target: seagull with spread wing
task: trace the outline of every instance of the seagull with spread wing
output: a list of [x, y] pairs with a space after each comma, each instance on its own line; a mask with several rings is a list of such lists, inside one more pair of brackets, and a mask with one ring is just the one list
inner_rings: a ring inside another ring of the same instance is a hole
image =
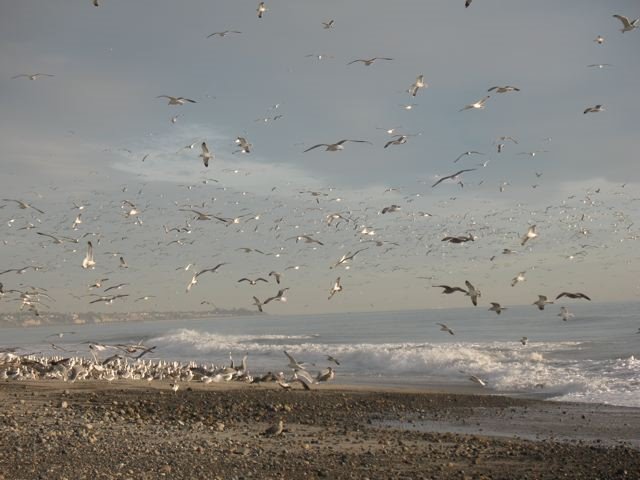
[[458, 176], [466, 172], [474, 171], [478, 169], [472, 168], [474, 169], [464, 169], [450, 175], [442, 177], [432, 185], [432, 189], [438, 185], [442, 182], [448, 179], [456, 180]]
[[347, 142], [361, 143], [365, 143], [372, 144], [369, 141], [359, 140], [344, 139], [332, 144], [323, 144], [325, 143], [315, 145], [303, 151], [305, 153], [316, 148], [324, 146], [326, 151], [339, 151], [344, 149], [343, 144]]
[[188, 293], [194, 285], [198, 282], [197, 278], [201, 275], [208, 272], [214, 273], [222, 266], [227, 264], [223, 262], [219, 264], [212, 268], [210, 268], [204, 269], [194, 274], [190, 282], [187, 286], [186, 291]]

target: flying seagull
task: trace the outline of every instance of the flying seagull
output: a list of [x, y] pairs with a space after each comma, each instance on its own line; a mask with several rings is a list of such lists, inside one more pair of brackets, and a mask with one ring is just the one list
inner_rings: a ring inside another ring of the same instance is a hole
[[241, 33], [243, 32], [232, 30], [224, 30], [226, 31], [216, 32], [215, 32], [207, 36], [206, 38], [209, 38], [215, 36], [223, 37], [230, 33], [242, 34]]
[[17, 203], [20, 209], [26, 209], [30, 208], [42, 214], [46, 213], [45, 212], [27, 203], [20, 200], [10, 199], [8, 199], [4, 198], [3, 201], [8, 201]]
[[461, 158], [465, 156], [469, 156], [473, 154], [481, 155], [485, 155], [484, 153], [477, 151], [468, 151], [461, 154], [455, 159], [453, 163], [457, 163]]
[[481, 99], [471, 104], [466, 105], [466, 106], [459, 110], [459, 112], [460, 112], [471, 109], [484, 109], [485, 107], [486, 102], [490, 97], [491, 96], [486, 96]]
[[323, 28], [326, 29], [331, 29], [334, 25], [335, 21], [333, 19], [326, 22], [322, 22]]
[[466, 295], [471, 297], [471, 300], [474, 306], [477, 306], [477, 299], [481, 296], [481, 292], [477, 289], [476, 289], [468, 280], [464, 282], [468, 289]]
[[562, 297], [566, 297], [574, 299], [585, 299], [591, 302], [591, 298], [584, 294], [579, 292], [574, 293], [566, 292], [562, 292], [555, 298], [558, 299]]
[[416, 81], [408, 88], [407, 92], [409, 93], [414, 97], [416, 96], [419, 89], [428, 87], [428, 85], [424, 80], [424, 75], [419, 75], [416, 79]]
[[453, 287], [446, 285], [435, 285], [432, 287], [437, 288], [441, 288], [445, 289], [440, 293], [445, 294], [451, 294], [457, 292], [461, 292], [467, 294], [467, 290], [464, 289], [460, 287]]
[[387, 61], [393, 60], [392, 58], [384, 57], [372, 57], [374, 58], [366, 59], [357, 59], [350, 62], [346, 65], [350, 65], [354, 63], [361, 62], [366, 66], [370, 66], [371, 65], [377, 60], [389, 60]]
[[463, 173], [478, 170], [474, 168], [472, 169], [464, 169], [450, 175], [442, 177], [432, 185], [432, 189], [438, 185], [445, 180], [450, 179], [454, 180], [458, 178], [457, 177]]
[[520, 91], [520, 89], [516, 87], [507, 85], [508, 86], [495, 86], [488, 89], [488, 93], [494, 90], [498, 93], [507, 93], [516, 91]]
[[496, 314], [500, 315], [502, 311], [507, 309], [506, 307], [502, 307], [499, 303], [494, 302], [490, 302], [491, 304], [491, 308], [490, 306], [489, 311], [493, 311], [497, 313]]
[[517, 276], [513, 278], [511, 282], [511, 286], [513, 287], [517, 284], [521, 282], [525, 281], [525, 277], [526, 271], [521, 271], [523, 272], [519, 272]]
[[10, 78], [15, 79], [23, 77], [27, 78], [30, 80], [35, 80], [40, 77], [54, 77], [54, 75], [50, 74], [40, 73], [37, 73], [33, 74], [20, 74], [12, 77]]
[[451, 335], [455, 335], [454, 331], [451, 329], [445, 324], [439, 323], [437, 323], [435, 324], [441, 327], [440, 330], [446, 332], [447, 332]]
[[184, 105], [186, 101], [187, 102], [192, 103], [197, 103], [196, 101], [183, 97], [175, 97], [167, 95], [162, 95], [155, 97], [158, 98], [166, 98], [170, 101], [168, 101], [168, 105]]
[[302, 153], [304, 153], [319, 147], [324, 146], [326, 147], [325, 151], [339, 151], [344, 149], [343, 144], [347, 142], [364, 143], [372, 144], [368, 141], [358, 140], [344, 139], [332, 144], [318, 144], [311, 147], [307, 149]]
[[340, 276], [339, 278], [338, 276], [330, 290], [328, 299], [330, 300], [335, 294], [336, 293], [342, 291], [343, 288], [340, 283]]
[[207, 143], [203, 141], [201, 145], [202, 152], [199, 156], [203, 161], [205, 167], [209, 167], [209, 160], [213, 160], [214, 156], [209, 150], [206, 144]]
[[253, 286], [257, 285], [257, 282], [261, 281], [267, 283], [269, 281], [261, 277], [258, 278], [254, 279], [245, 278], [241, 278], [237, 283], [240, 283], [244, 281], [248, 282], [249, 284]]
[[627, 17], [620, 15], [615, 14], [617, 15], [613, 15], [613, 17], [618, 19], [622, 22], [623, 26], [623, 27], [620, 31], [623, 33], [634, 30], [635, 29], [640, 27], [640, 18], [637, 18], [631, 21]]
[[537, 306], [539, 310], [544, 310], [545, 305], [547, 304], [551, 304], [555, 303], [553, 301], [549, 301], [547, 297], [543, 295], [538, 295], [538, 300], [532, 304]]
[[538, 235], [536, 232], [536, 225], [533, 225], [528, 228], [528, 230], [521, 240], [521, 246], [524, 246], [526, 242], [530, 239], [536, 238]]
[[218, 270], [217, 269], [224, 265], [226, 265], [227, 264], [223, 262], [215, 266], [215, 267], [204, 269], [194, 274], [190, 282], [187, 286], [186, 290], [187, 294], [196, 283], [197, 285], [197, 278], [201, 275], [208, 272], [214, 273]]
[[265, 2], [261, 1], [258, 6], [257, 9], [257, 14], [258, 18], [262, 18], [264, 13], [268, 10], [265, 4]]
[[574, 314], [570, 312], [569, 311], [566, 307], [562, 306], [561, 309], [560, 313], [556, 314], [561, 317], [563, 321], [567, 321], [570, 318], [574, 317]]
[[94, 268], [96, 263], [94, 260], [93, 251], [93, 247], [91, 241], [88, 241], [87, 244], [88, 244], [87, 251], [85, 258], [83, 259], [82, 266], [85, 269], [90, 268]]
[[597, 113], [601, 112], [605, 110], [603, 106], [599, 104], [598, 105], [594, 105], [596, 106], [586, 108], [583, 112], [583, 114], [592, 113]]

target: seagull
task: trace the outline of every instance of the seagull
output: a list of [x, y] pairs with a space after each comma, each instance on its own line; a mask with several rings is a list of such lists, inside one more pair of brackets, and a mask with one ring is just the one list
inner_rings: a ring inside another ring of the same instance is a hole
[[461, 154], [455, 159], [453, 163], [457, 163], [461, 158], [465, 156], [469, 156], [473, 154], [484, 155], [485, 155], [484, 153], [477, 151], [468, 151]]
[[318, 373], [316, 377], [316, 381], [319, 382], [324, 382], [332, 380], [335, 378], [335, 372], [332, 367], [327, 367], [326, 369]]
[[534, 157], [539, 153], [546, 153], [549, 151], [543, 150], [535, 150], [537, 151], [525, 152], [518, 152], [518, 155], [527, 155], [533, 157]]
[[120, 262], [119, 264], [120, 268], [128, 268], [128, 265], [123, 256], [120, 256]]
[[280, 284], [281, 275], [280, 273], [275, 271], [271, 271], [268, 275], [269, 276], [274, 276], [275, 279], [277, 284]]
[[408, 139], [408, 135], [395, 135], [396, 138], [387, 142], [384, 146], [383, 148], [387, 148], [391, 145], [400, 145], [406, 143], [407, 139]]
[[263, 313], [263, 308], [262, 310], [263, 303], [255, 296], [253, 296], [254, 303], [252, 304], [257, 307], [259, 312]]
[[526, 271], [521, 271], [523, 272], [519, 272], [517, 276], [512, 279], [511, 286], [513, 287], [518, 283], [522, 282], [526, 280], [525, 277]]
[[339, 360], [334, 357], [330, 355], [327, 355], [326, 357], [328, 361], [334, 362], [335, 364], [339, 366], [340, 364]]
[[473, 0], [465, 0], [465, 8], [467, 8], [471, 5], [472, 1]]
[[305, 243], [316, 243], [322, 246], [325, 244], [320, 241], [315, 239], [308, 235], [299, 235], [297, 236], [288, 238], [287, 240], [296, 239], [296, 243], [297, 243], [302, 240]]
[[508, 86], [496, 86], [492, 87], [486, 91], [490, 92], [494, 90], [498, 93], [507, 93], [516, 91], [520, 91], [520, 89], [516, 87], [507, 85]]
[[497, 313], [496, 314], [500, 315], [502, 311], [507, 309], [506, 307], [502, 307], [499, 303], [494, 302], [490, 302], [491, 306], [489, 309], [489, 311], [493, 311]]
[[252, 146], [246, 139], [247, 138], [241, 137], [240, 136], [236, 138], [235, 142], [240, 148], [241, 149], [234, 152], [233, 153], [241, 152], [242, 153], [250, 153], [250, 150]]
[[563, 321], [567, 321], [569, 318], [573, 318], [575, 315], [569, 311], [566, 307], [562, 306], [561, 309], [560, 313], [559, 313], [556, 315], [561, 317]]
[[598, 105], [594, 105], [596, 106], [586, 108], [583, 112], [583, 114], [592, 113], [596, 113], [601, 112], [605, 110], [603, 106], [599, 104]]
[[36, 73], [34, 74], [20, 74], [12, 77], [10, 78], [15, 79], [23, 77], [27, 78], [30, 80], [35, 80], [39, 78], [40, 77], [54, 77], [54, 75], [50, 74], [40, 73]]
[[521, 342], [523, 346], [526, 346], [528, 339], [526, 336], [524, 336], [520, 339], [520, 343]]
[[566, 292], [562, 292], [554, 299], [558, 299], [562, 297], [566, 297], [574, 299], [585, 299], [591, 302], [591, 298], [584, 294], [579, 292], [574, 293]]
[[262, 18], [264, 13], [268, 10], [265, 4], [265, 2], [261, 1], [258, 6], [257, 9], [257, 14], [258, 18]]
[[216, 32], [215, 32], [207, 36], [206, 38], [209, 38], [215, 36], [223, 37], [230, 33], [242, 34], [241, 33], [243, 32], [232, 30], [224, 30], [226, 31]]
[[599, 35], [593, 40], [593, 41], [601, 45], [604, 43], [605, 39], [603, 36]]
[[210, 268], [204, 269], [194, 274], [191, 280], [186, 289], [186, 292], [189, 292], [193, 286], [197, 283], [197, 278], [201, 275], [208, 272], [214, 273], [218, 270], [217, 269], [224, 265], [227, 265], [224, 262], [219, 264], [212, 268]]
[[528, 230], [521, 240], [521, 246], [524, 246], [526, 242], [530, 239], [536, 238], [538, 235], [536, 232], [536, 225], [533, 225], [528, 228]]
[[445, 180], [449, 179], [456, 180], [458, 176], [462, 174], [463, 173], [478, 170], [474, 168], [472, 169], [464, 169], [450, 175], [442, 177], [432, 185], [432, 189], [438, 185]]
[[464, 282], [468, 289], [466, 295], [471, 297], [471, 300], [474, 306], [477, 306], [477, 300], [481, 295], [481, 291], [477, 289], [467, 280]]
[[201, 145], [202, 152], [199, 156], [203, 161], [205, 167], [209, 167], [209, 160], [213, 160], [214, 159], [214, 155], [210, 152], [206, 144], [207, 143], [203, 141]]
[[459, 110], [459, 112], [460, 112], [471, 109], [484, 109], [486, 101], [490, 98], [490, 96], [486, 96], [481, 99], [477, 101], [474, 103], [466, 105], [466, 106]]
[[267, 298], [263, 303], [263, 305], [265, 305], [270, 302], [275, 300], [276, 301], [286, 302], [288, 300], [285, 296], [286, 291], [290, 289], [287, 287], [288, 288], [280, 289], [275, 296]]
[[455, 335], [454, 331], [451, 329], [445, 324], [439, 323], [437, 323], [435, 324], [441, 327], [440, 330], [446, 332], [447, 332], [451, 335]]
[[30, 208], [42, 214], [46, 213], [45, 212], [27, 203], [20, 200], [10, 199], [2, 199], [3, 201], [7, 201], [16, 202], [18, 205], [20, 209], [26, 209]]
[[93, 251], [93, 247], [91, 241], [88, 241], [87, 244], [88, 244], [87, 251], [86, 255], [82, 263], [82, 268], [87, 269], [87, 268], [91, 268], [91, 269], [95, 268], [96, 263], [94, 260]]
[[322, 146], [326, 147], [325, 151], [339, 151], [344, 149], [343, 144], [347, 142], [364, 143], [372, 144], [368, 141], [358, 140], [344, 139], [332, 144], [318, 144], [311, 147], [303, 151], [304, 154], [309, 151]]
[[306, 368], [304, 368], [308, 365], [304, 362], [299, 362], [285, 350], [284, 353], [286, 355], [289, 360], [288, 367], [294, 370], [306, 370]]
[[[282, 434], [284, 430], [284, 423], [282, 419], [280, 419], [277, 424], [271, 426], [264, 431], [264, 435], [267, 436], [278, 436]], [[261, 18], [261, 14], [259, 12], [259, 18]], [[261, 2], [262, 6], [263, 2]]]
[[377, 60], [386, 60], [390, 61], [394, 59], [386, 57], [385, 57], [372, 57], [374, 58], [366, 59], [356, 59], [346, 64], [350, 65], [354, 63], [361, 62], [366, 66], [370, 66], [371, 65]]
[[451, 294], [457, 292], [461, 292], [467, 294], [467, 290], [464, 289], [460, 287], [453, 287], [446, 285], [433, 285], [434, 288], [441, 288], [445, 289], [440, 293], [445, 294]]
[[333, 297], [335, 293], [342, 291], [343, 287], [340, 284], [340, 277], [337, 277], [337, 278], [334, 283], [329, 292], [329, 295], [328, 300], [329, 300]]
[[476, 237], [475, 237], [471, 234], [466, 235], [468, 236], [448, 236], [444, 237], [441, 241], [446, 241], [450, 243], [458, 244], [463, 243], [470, 241], [475, 241]]
[[544, 310], [544, 308], [546, 304], [551, 304], [555, 303], [553, 301], [549, 301], [546, 296], [542, 295], [538, 295], [538, 300], [532, 304], [537, 306], [539, 310]]
[[596, 67], [600, 69], [602, 69], [606, 67], [614, 67], [612, 66], [614, 65], [605, 63], [606, 64], [593, 64], [587, 65], [587, 68], [591, 68]]
[[627, 17], [620, 15], [615, 14], [617, 15], [613, 15], [613, 17], [618, 19], [622, 22], [623, 26], [623, 27], [620, 31], [623, 33], [634, 30], [635, 29], [640, 27], [640, 18], [637, 18], [631, 21]]
[[257, 285], [257, 282], [261, 281], [267, 283], [269, 281], [261, 277], [258, 278], [255, 279], [255, 280], [247, 278], [242, 278], [237, 281], [237, 283], [243, 282], [244, 281], [249, 282], [249, 284], [253, 286]]
[[367, 248], [363, 248], [358, 250], [353, 253], [349, 252], [345, 254], [332, 266], [329, 268], [334, 268], [338, 266], [346, 263], [353, 259], [357, 254], [365, 250], [367, 250]]
[[396, 212], [400, 210], [401, 208], [400, 206], [393, 204], [391, 205], [383, 208], [380, 213], [383, 214]]
[[471, 375], [469, 378], [469, 380], [473, 382], [478, 384], [483, 387], [486, 386], [486, 381], [483, 380], [477, 377], [478, 376]]
[[183, 97], [175, 97], [167, 95], [162, 95], [155, 97], [158, 98], [166, 98], [170, 101], [168, 101], [168, 105], [184, 105], [186, 101], [187, 102], [192, 103], [197, 103], [196, 101]]
[[424, 75], [419, 75], [414, 83], [408, 88], [407, 92], [409, 93], [414, 97], [416, 96], [419, 89], [428, 87], [428, 85], [424, 80]]

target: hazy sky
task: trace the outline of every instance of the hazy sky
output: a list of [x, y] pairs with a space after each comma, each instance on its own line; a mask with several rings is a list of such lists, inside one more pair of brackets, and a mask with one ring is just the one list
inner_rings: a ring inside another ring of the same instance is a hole
[[[515, 1], [477, 0], [466, 10], [463, 1], [269, 1], [263, 19], [256, 18], [257, 1], [232, 1], [101, 0], [98, 9], [90, 2], [0, 1], [0, 198], [22, 200], [45, 212], [19, 208], [16, 202], [0, 201], [0, 271], [37, 264], [42, 270], [0, 275], [5, 290], [45, 287], [54, 300], [45, 300], [52, 311], [198, 310], [205, 299], [223, 308], [252, 308], [252, 295], [264, 299], [289, 286], [288, 302], [270, 302], [265, 311], [287, 313], [471, 306], [463, 294], [443, 295], [432, 284], [463, 285], [467, 279], [482, 290], [480, 312], [493, 300], [507, 305], [532, 303], [539, 294], [553, 296], [562, 291], [584, 291], [598, 301], [636, 299], [639, 293], [640, 190], [638, 96], [640, 29], [621, 34], [622, 23], [611, 15], [640, 16], [638, 1]], [[499, 85], [517, 86], [520, 92], [491, 93], [484, 110], [458, 111]], [[193, 273], [183, 267], [196, 262], [196, 271], [227, 261], [216, 274], [204, 274], [188, 294], [184, 291]], [[130, 284], [107, 294], [129, 294], [110, 305], [88, 303], [108, 286]], [[304, 150], [319, 143], [332, 143], [342, 139], [366, 140], [370, 143], [346, 143], [344, 151]], [[192, 209], [222, 217], [241, 217], [238, 224], [194, 220], [195, 214], [180, 209]], [[437, 178], [467, 168], [477, 169], [462, 176], [464, 188], [450, 180], [431, 188]], [[0, 313], [20, 310], [17, 293], [0, 298]], [[81, 268], [88, 239], [95, 245], [95, 270]], [[365, 248], [347, 268], [328, 268], [344, 254]], [[385, 147], [391, 126], [409, 136], [404, 144]], [[444, 236], [473, 233], [477, 240], [457, 245], [440, 241]], [[160, 95], [184, 96], [198, 103], [170, 107]], [[198, 155], [203, 140], [216, 156], [206, 169]], [[250, 154], [236, 153], [235, 137], [245, 136], [252, 145]], [[521, 247], [520, 240], [530, 224], [537, 224], [539, 236]], [[413, 97], [406, 91], [421, 73], [428, 84]], [[344, 289], [328, 301], [329, 288], [340, 275]], [[121, 201], [132, 201], [141, 213], [127, 218]], [[338, 212], [350, 220], [327, 225], [326, 215]], [[58, 244], [36, 232], [79, 239]], [[237, 279], [267, 277], [270, 283], [251, 286]], [[295, 236], [307, 234], [324, 245], [296, 242]], [[511, 288], [511, 278], [525, 270], [527, 280]], [[387, 56], [369, 66], [349, 61]], [[283, 273], [282, 286], [266, 275], [273, 270]], [[102, 289], [87, 290], [99, 278], [109, 278]], [[583, 114], [585, 108], [603, 104], [604, 112]], [[381, 214], [382, 207], [399, 204], [399, 212]], [[164, 230], [190, 223], [190, 233]], [[50, 73], [32, 81], [17, 74]], [[208, 34], [227, 30], [242, 32], [208, 38]], [[465, 156], [453, 163], [461, 153], [474, 150], [485, 154]], [[373, 237], [360, 233], [365, 226], [375, 230]], [[71, 230], [78, 212], [84, 222]], [[117, 266], [120, 253], [130, 268]], [[519, 144], [497, 138], [511, 135]], [[243, 253], [241, 246], [263, 251]]]

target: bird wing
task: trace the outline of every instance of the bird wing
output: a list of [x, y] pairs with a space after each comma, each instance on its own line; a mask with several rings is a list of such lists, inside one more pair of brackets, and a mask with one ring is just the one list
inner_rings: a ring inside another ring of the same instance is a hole
[[624, 16], [615, 14], [617, 15], [613, 15], [613, 17], [619, 19], [622, 23], [625, 28], [627, 28], [631, 27], [631, 24], [628, 18]]
[[316, 148], [323, 146], [329, 146], [329, 144], [317, 144], [303, 151], [303, 153], [307, 152]]

